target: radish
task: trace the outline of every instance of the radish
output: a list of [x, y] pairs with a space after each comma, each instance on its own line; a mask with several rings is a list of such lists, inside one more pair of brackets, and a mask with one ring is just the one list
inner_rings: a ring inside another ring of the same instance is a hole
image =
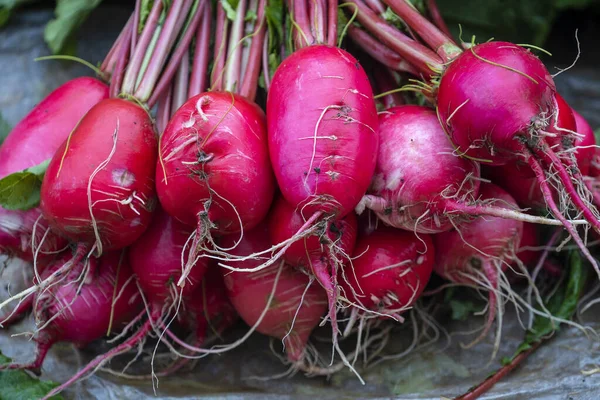
[[[264, 112], [254, 102], [265, 35], [265, 0], [249, 2], [244, 0], [237, 3], [234, 21], [228, 20], [222, 3], [218, 3], [215, 48], [211, 84], [216, 91], [200, 93], [190, 84], [190, 94], [194, 94], [174, 113], [160, 139], [160, 153], [156, 168], [156, 185], [159, 200], [164, 210], [181, 223], [196, 227], [183, 273], [177, 283], [183, 287], [199, 253], [206, 250], [222, 254], [230, 250], [216, 247], [213, 237], [237, 233], [241, 239], [246, 231], [253, 228], [266, 216], [275, 191], [275, 182], [268, 154], [266, 120]], [[247, 48], [240, 46], [245, 30], [252, 32]], [[257, 19], [246, 20], [246, 11], [256, 13]]]
[[409, 105], [394, 107], [380, 113], [379, 146], [377, 165], [370, 192], [361, 201], [356, 209], [359, 214], [366, 208], [373, 210], [382, 221], [391, 226], [421, 233], [434, 233], [446, 231], [475, 216], [490, 215], [552, 224], [560, 222], [527, 215], [504, 207], [500, 208], [486, 202], [477, 201], [480, 182], [479, 164], [474, 161], [456, 156], [451, 145], [439, 124], [435, 111], [422, 106]]
[[[441, 123], [456, 148], [457, 153], [490, 165], [502, 165], [518, 161], [528, 164], [543, 188], [544, 199], [555, 218], [561, 222], [600, 275], [600, 268], [587, 249], [565, 212], [557, 206], [546, 180], [554, 175], [551, 171], [556, 171], [557, 179], [572, 204], [595, 230], [600, 231], [598, 212], [587, 198], [588, 194], [580, 195], [576, 186], [586, 193], [577, 165], [560, 158], [550, 146], [557, 134], [552, 131], [552, 121], [558, 112], [555, 98], [556, 88], [551, 76], [541, 61], [528, 50], [515, 44], [504, 42], [488, 42], [470, 47], [463, 51], [447, 36], [426, 19], [406, 0], [386, 0], [385, 2], [436, 54], [426, 47], [418, 44], [390, 26], [382, 27], [382, 20], [368, 10], [363, 1], [357, 0], [360, 9], [357, 20], [383, 42], [416, 67], [428, 78], [434, 75], [428, 84], [424, 82], [420, 87], [429, 94], [435, 94], [436, 109]], [[574, 136], [571, 132], [565, 135]]]
[[[327, 296], [322, 288], [313, 284], [313, 280], [303, 273], [295, 270], [289, 265], [274, 265], [257, 272], [245, 272], [244, 269], [250, 269], [259, 264], [259, 260], [250, 259], [241, 263], [237, 272], [223, 271], [225, 283], [229, 297], [237, 312], [244, 321], [259, 332], [283, 341], [288, 359], [300, 367], [307, 356], [305, 349], [311, 332], [320, 322], [327, 309]], [[268, 249], [271, 245], [265, 225], [260, 225], [246, 235], [233, 251], [237, 255], [248, 255]], [[224, 245], [235, 243], [236, 237], [223, 237]]]
[[[349, 213], [342, 219], [325, 218], [320, 220], [311, 230], [304, 232], [311, 233], [300, 240], [293, 241], [282, 257], [288, 264], [301, 269], [315, 278], [325, 290], [328, 297], [329, 313], [334, 339], [337, 335], [338, 330], [336, 314], [339, 295], [338, 275], [345, 260], [349, 258], [354, 249], [357, 235], [357, 219], [355, 213]], [[267, 219], [269, 234], [272, 243], [284, 243], [294, 239], [296, 233], [303, 230], [305, 223], [301, 213], [293, 207], [282, 197], [278, 197]]]
[[[37, 345], [37, 354], [35, 360], [26, 364], [9, 364], [0, 366], [0, 369], [27, 369], [38, 374], [49, 349], [57, 342], [72, 342], [79, 346], [84, 346], [112, 332], [131, 320], [141, 310], [141, 298], [137, 290], [131, 270], [123, 252], [109, 252], [99, 259], [91, 258], [84, 261], [97, 264], [93, 269], [84, 268], [84, 262], [80, 262], [65, 275], [61, 275], [57, 284], [50, 286], [45, 291], [37, 293], [34, 300], [34, 311], [37, 327], [35, 338]], [[65, 263], [70, 262], [72, 256], [68, 252], [45, 270], [44, 275], [57, 274]], [[85, 282], [84, 276], [88, 270], [95, 270], [90, 283]]]
[[360, 313], [364, 314], [363, 309], [374, 311], [380, 316], [402, 320], [401, 314], [412, 306], [420, 296], [427, 284], [433, 270], [435, 253], [433, 242], [430, 236], [424, 235], [417, 236], [413, 233], [395, 229], [383, 227], [378, 229], [366, 236], [359, 238], [354, 251], [352, 263], [346, 265], [351, 269], [344, 274], [348, 282], [344, 285], [345, 297], [358, 306], [352, 309], [353, 314]]
[[[0, 148], [0, 179], [14, 173], [35, 166], [52, 157], [57, 149], [89, 109], [100, 101], [108, 97], [108, 87], [97, 79], [86, 77], [82, 77], [71, 80], [54, 90], [14, 127]], [[0, 252], [12, 254], [33, 261], [32, 239], [39, 247], [41, 255], [59, 250], [65, 246], [66, 242], [51, 231], [44, 237], [47, 227], [46, 221], [40, 218], [40, 210], [36, 208], [24, 211], [0, 208]], [[35, 227], [36, 237], [32, 238]]]
[[589, 124], [582, 115], [574, 110], [572, 110], [576, 123], [576, 129], [577, 133], [583, 136], [583, 137], [576, 141], [577, 150], [575, 155], [581, 174], [585, 176], [595, 176], [592, 170], [592, 164], [596, 151], [597, 153], [596, 142], [594, 132]]
[[[469, 285], [488, 290], [488, 302], [487, 321], [482, 332], [475, 342], [486, 336], [495, 319], [498, 318], [498, 331], [495, 343], [499, 341], [502, 316], [502, 302], [498, 297], [503, 273], [515, 257], [523, 232], [523, 222], [511, 219], [506, 219], [495, 217], [485, 217], [476, 219], [459, 227], [455, 230], [444, 232], [433, 236], [434, 245], [436, 253], [436, 262], [434, 268], [437, 274], [455, 283]], [[496, 185], [483, 183], [480, 191], [482, 199], [495, 199], [499, 200], [508, 207], [516, 204], [513, 198], [507, 193]]]

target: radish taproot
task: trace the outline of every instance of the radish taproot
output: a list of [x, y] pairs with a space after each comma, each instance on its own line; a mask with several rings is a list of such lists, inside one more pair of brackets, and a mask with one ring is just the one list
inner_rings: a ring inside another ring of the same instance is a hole
[[[476, 341], [485, 337], [497, 317], [498, 321], [498, 331], [495, 343], [499, 342], [502, 317], [502, 302], [500, 294], [501, 286], [501, 275], [516, 257], [523, 232], [523, 221], [493, 217], [485, 217], [476, 219], [453, 230], [434, 235], [433, 239], [436, 253], [436, 262], [434, 268], [437, 274], [455, 283], [468, 285], [488, 291], [488, 303], [487, 319], [482, 332]], [[502, 205], [510, 206], [516, 204], [515, 200], [507, 193], [496, 185], [485, 183], [481, 185], [481, 196], [485, 199], [494, 199]]]

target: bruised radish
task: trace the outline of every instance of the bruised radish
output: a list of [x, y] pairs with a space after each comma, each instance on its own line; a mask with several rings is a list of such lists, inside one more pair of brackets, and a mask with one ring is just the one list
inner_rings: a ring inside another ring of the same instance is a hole
[[[223, 269], [225, 283], [229, 297], [237, 312], [244, 321], [261, 333], [282, 340], [289, 360], [293, 363], [301, 364], [306, 356], [305, 348], [311, 332], [320, 322], [327, 309], [327, 296], [324, 290], [318, 285], [313, 284], [313, 280], [307, 275], [282, 262], [256, 272], [246, 272], [242, 270], [255, 267], [260, 261], [251, 259], [240, 263], [238, 272], [231, 272]], [[237, 255], [247, 255], [266, 250], [271, 246], [266, 227], [262, 224], [247, 234], [233, 251]], [[224, 245], [235, 243], [236, 237], [223, 237]]]
[[157, 149], [157, 141], [151, 118], [147, 111], [131, 102], [120, 99], [106, 99], [95, 105], [81, 120], [77, 126], [57, 151], [49, 165], [42, 184], [41, 195], [41, 210], [51, 227], [73, 241], [86, 244], [89, 249], [95, 248], [98, 253], [124, 248], [138, 239], [148, 226], [155, 206], [154, 172]]
[[417, 300], [425, 288], [433, 271], [435, 251], [432, 239], [429, 235], [421, 235], [417, 236], [411, 232], [383, 227], [366, 236], [359, 238], [354, 251], [352, 263], [347, 263], [344, 277], [347, 281], [345, 288], [345, 295], [351, 302], [359, 305], [358, 311], [366, 309], [375, 311], [381, 315], [399, 319], [400, 314], [409, 309]]
[[192, 267], [189, 261], [194, 260], [201, 248], [206, 248], [213, 235], [238, 234], [241, 238], [245, 231], [253, 228], [266, 216], [275, 190], [275, 185], [267, 148], [267, 136], [264, 113], [257, 105], [238, 95], [224, 92], [209, 92], [192, 97], [174, 114], [160, 139], [160, 155], [156, 168], [156, 183], [159, 200], [166, 212], [182, 223], [196, 228], [186, 269], [177, 283], [182, 287]]
[[[357, 234], [357, 218], [354, 213], [350, 213], [341, 219], [328, 218], [320, 220], [314, 227], [311, 234], [293, 242], [285, 252], [283, 259], [289, 264], [295, 267], [300, 268], [310, 275], [314, 276], [327, 293], [330, 319], [334, 336], [337, 335], [338, 328], [336, 315], [339, 295], [339, 287], [338, 283], [342, 266], [352, 253], [355, 246]], [[291, 240], [297, 232], [301, 231], [305, 222], [301, 213], [285, 201], [284, 197], [277, 198], [267, 219], [269, 234], [272, 243], [280, 243]]]
[[[0, 366], [0, 369], [28, 369], [38, 374], [48, 351], [56, 342], [71, 342], [81, 347], [119, 329], [137, 315], [142, 305], [141, 297], [137, 289], [131, 269], [123, 252], [109, 252], [99, 259], [91, 258], [84, 261], [97, 264], [94, 268], [85, 268], [81, 261], [65, 275], [61, 276], [57, 284], [51, 286], [45, 291], [36, 294], [34, 301], [34, 313], [38, 329], [34, 338], [37, 344], [37, 354], [35, 360], [26, 364], [9, 364]], [[63, 263], [71, 262], [72, 255], [67, 253], [47, 268], [42, 277], [55, 273], [61, 269]], [[82, 282], [85, 272], [94, 270], [90, 283]]]
[[[515, 257], [523, 232], [523, 222], [515, 220], [492, 217], [483, 217], [462, 225], [456, 230], [441, 233], [433, 236], [436, 253], [436, 262], [434, 268], [437, 274], [455, 283], [470, 285], [487, 290], [489, 299], [487, 321], [482, 332], [477, 341], [486, 336], [494, 321], [498, 316], [500, 325], [502, 314], [498, 293], [500, 289], [500, 276]], [[515, 205], [515, 201], [509, 194], [494, 184], [481, 184], [481, 195], [483, 199], [497, 199], [507, 206]]]
[[357, 208], [357, 212], [362, 213], [365, 207], [373, 210], [382, 221], [391, 226], [420, 233], [434, 233], [446, 231], [475, 216], [482, 215], [489, 215], [528, 220], [543, 223], [561, 223], [553, 220], [545, 220], [504, 208], [500, 208], [477, 200], [480, 181], [479, 163], [457, 156], [442, 129], [434, 111], [423, 106], [407, 105], [392, 108], [380, 113], [380, 143], [376, 170], [369, 194], [363, 197]]
[[[0, 148], [0, 179], [8, 175], [35, 166], [52, 157], [63, 142], [90, 108], [108, 96], [108, 86], [96, 79], [85, 76], [71, 80], [57, 88], [46, 97], [13, 128]], [[66, 246], [66, 241], [58, 236], [54, 232], [50, 232], [44, 237], [48, 229], [46, 221], [40, 218], [40, 208], [35, 208], [27, 211], [9, 210], [0, 207], [0, 252], [16, 255], [27, 260], [32, 260], [34, 256], [32, 246], [32, 235], [35, 229], [36, 236], [34, 242], [40, 247], [39, 254], [42, 259], [45, 254], [57, 251]]]

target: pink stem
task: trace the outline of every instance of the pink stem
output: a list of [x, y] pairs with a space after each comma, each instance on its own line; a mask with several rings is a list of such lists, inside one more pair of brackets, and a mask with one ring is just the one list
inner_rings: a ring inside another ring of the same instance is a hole
[[226, 63], [226, 69], [224, 75], [224, 90], [231, 92], [235, 92], [240, 89], [241, 77], [241, 69], [243, 48], [242, 41], [244, 34], [245, 18], [247, 7], [247, 0], [239, 0], [236, 11], [236, 17], [231, 26], [231, 29], [229, 33], [228, 51]]
[[370, 32], [384, 44], [391, 49], [396, 52], [407, 61], [418, 69], [427, 77], [433, 74], [432, 68], [440, 71], [443, 69], [442, 60], [438, 55], [419, 43], [411, 39], [379, 17], [360, 0], [355, 0], [354, 4], [356, 5], [359, 11], [357, 16], [357, 20], [366, 30]]
[[546, 203], [552, 213], [562, 224], [586, 258], [591, 263], [600, 278], [600, 269], [595, 259], [591, 254], [581, 239], [573, 224], [565, 218], [559, 209], [554, 200], [552, 191], [548, 185], [544, 171], [541, 165], [534, 157], [530, 155], [527, 160], [530, 166], [537, 178]]
[[[120, 90], [121, 84], [124, 78], [125, 68], [129, 59], [130, 48], [125, 41], [124, 44], [120, 49], [115, 67], [111, 78], [109, 90], [109, 96], [112, 98], [116, 98], [120, 94]], [[129, 34], [133, 28], [133, 24], [129, 29]]]
[[270, 79], [269, 56], [269, 39], [267, 35], [265, 35], [263, 46], [262, 55], [262, 72], [264, 80], [265, 85], [265, 89], [268, 93], [270, 86]]
[[306, 0], [289, 0], [292, 3], [293, 11], [292, 17], [296, 24], [292, 29], [296, 31], [295, 38], [295, 42], [296, 50], [314, 44], [315, 40], [311, 31], [310, 22]]
[[332, 329], [332, 333], [334, 340], [338, 336], [339, 332], [337, 321], [337, 307], [338, 289], [336, 284], [335, 286], [333, 282], [334, 278], [329, 270], [329, 265], [317, 258], [318, 259], [311, 260], [311, 269], [316, 279], [325, 290], [328, 298], [329, 316]]
[[207, 75], [209, 59], [211, 26], [211, 9], [210, 2], [206, 2], [203, 11], [199, 11], [203, 13], [202, 21], [197, 28], [196, 43], [188, 94], [188, 99], [203, 92], [206, 90], [207, 82]]
[[337, 0], [328, 0], [328, 8], [327, 12], [328, 18], [327, 26], [328, 30], [327, 37], [327, 41], [326, 43], [330, 46], [337, 46], [337, 29], [338, 15]]
[[588, 205], [584, 203], [583, 199], [579, 195], [573, 184], [571, 177], [562, 163], [551, 148], [547, 146], [543, 149], [534, 148], [534, 154], [544, 161], [549, 167], [553, 167], [557, 172], [561, 182], [564, 186], [564, 188], [570, 199], [577, 208], [582, 212], [584, 217], [592, 226], [596, 231], [600, 233], [600, 220], [593, 214]]
[[131, 38], [131, 42], [130, 53], [133, 54], [137, 45], [138, 37], [138, 32], [140, 23], [141, 5], [141, 0], [136, 0], [135, 11], [134, 10], [133, 21], [133, 28]]
[[395, 13], [399, 15], [408, 26], [416, 31], [419, 36], [446, 62], [453, 59], [463, 51], [456, 45], [452, 39], [443, 33], [433, 24], [423, 16], [410, 4], [405, 0], [384, 0]]
[[121, 48], [127, 45], [127, 37], [133, 24], [133, 16], [131, 16], [117, 38], [100, 67], [100, 69], [106, 76], [110, 76], [119, 58], [118, 56], [121, 52]]
[[427, 0], [427, 6], [431, 19], [440, 31], [445, 34], [448, 38], [452, 38], [452, 35], [441, 14], [437, 4], [436, 0]]
[[[144, 58], [156, 29], [162, 9], [163, 1], [155, 1], [146, 21], [144, 28], [136, 46], [135, 52], [132, 54], [131, 61], [128, 66], [123, 81], [123, 86], [119, 89], [124, 93], [129, 94], [133, 94]], [[132, 28], [137, 29], [137, 27]]]
[[165, 20], [164, 24], [152, 56], [144, 73], [139, 85], [134, 93], [134, 97], [142, 102], [146, 102], [150, 109], [158, 98], [162, 91], [168, 87], [170, 81], [174, 75], [184, 51], [187, 51], [187, 46], [180, 46], [173, 55], [169, 64], [165, 72], [161, 73], [173, 44], [179, 33], [178, 25], [182, 23], [180, 19], [182, 15], [186, 14], [190, 8], [193, 0], [183, 0], [173, 2]]
[[227, 57], [227, 36], [229, 23], [225, 12], [220, 2], [217, 4], [217, 14], [216, 21], [217, 21], [215, 34], [214, 57], [213, 69], [211, 75], [211, 89], [215, 91], [223, 90], [223, 72], [225, 65], [225, 61]]
[[396, 71], [409, 73], [416, 76], [420, 74], [418, 70], [399, 56], [399, 55], [374, 38], [366, 32], [355, 26], [351, 25], [348, 30], [349, 35], [355, 43], [356, 43], [369, 55], [382, 64]]
[[380, 15], [384, 14], [386, 10], [386, 6], [379, 0], [365, 0], [365, 4], [372, 10], [377, 14]]
[[148, 319], [135, 335], [131, 337], [121, 344], [113, 348], [105, 354], [100, 355], [95, 358], [68, 380], [48, 393], [43, 399], [49, 399], [62, 391], [84, 377], [89, 372], [95, 370], [95, 369], [119, 354], [130, 350], [146, 337], [146, 336], [150, 331], [152, 327], [150, 318]]
[[163, 93], [158, 102], [158, 106], [156, 118], [156, 124], [159, 134], [163, 133], [171, 117], [172, 113], [172, 108], [171, 110], [173, 87], [171, 86]]
[[323, 0], [308, 0], [309, 8], [309, 21], [311, 21], [311, 31], [315, 37], [317, 44], [325, 43], [326, 28], [325, 24], [327, 19], [326, 12], [326, 8]]
[[187, 91], [188, 93], [189, 69], [189, 51], [184, 52], [184, 53], [178, 68], [176, 74], [173, 85], [169, 86], [169, 89], [172, 89], [172, 103], [171, 108], [174, 112], [181, 107], [185, 103], [188, 98]]
[[256, 23], [256, 28], [252, 37], [252, 41], [244, 75], [240, 86], [239, 94], [252, 101], [255, 99], [258, 83], [258, 78], [260, 73], [261, 59], [261, 51], [265, 42], [266, 30], [265, 10], [267, 1], [265, 0], [260, 0], [259, 5]]
[[498, 275], [497, 270], [492, 264], [489, 260], [483, 260], [483, 270], [486, 276], [490, 283], [491, 288], [488, 293], [488, 311], [487, 320], [485, 326], [483, 330], [477, 339], [471, 343], [476, 343], [480, 341], [485, 338], [493, 325], [496, 317], [497, 309], [497, 296], [495, 292], [498, 288]]

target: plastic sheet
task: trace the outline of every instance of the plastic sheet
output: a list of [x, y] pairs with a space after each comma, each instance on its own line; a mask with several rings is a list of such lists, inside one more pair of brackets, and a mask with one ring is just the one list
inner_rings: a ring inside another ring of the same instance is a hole
[[[496, 360], [490, 364], [492, 338], [470, 349], [462, 349], [460, 343], [468, 340], [454, 335], [448, 348], [442, 338], [436, 345], [420, 349], [406, 358], [380, 364], [361, 374], [367, 383], [363, 387], [353, 374], [345, 370], [328, 380], [321, 378], [307, 378], [299, 374], [291, 378], [264, 380], [252, 379], [283, 373], [286, 368], [270, 353], [268, 339], [255, 335], [238, 349], [220, 356], [213, 356], [200, 360], [193, 370], [160, 380], [155, 396], [151, 382], [120, 379], [102, 371], [64, 393], [68, 399], [148, 399], [158, 397], [166, 399], [212, 398], [217, 399], [322, 399], [363, 398], [436, 399], [458, 395], [482, 380], [499, 365], [501, 357], [510, 355], [522, 340], [523, 332], [510, 309], [505, 318], [502, 346]], [[77, 64], [54, 61], [33, 62], [33, 58], [49, 53], [42, 38], [44, 24], [51, 16], [50, 12], [32, 11], [19, 14], [0, 34], [0, 113], [13, 126], [38, 101], [54, 88], [70, 78], [91, 73], [86, 68]], [[552, 341], [532, 355], [519, 369], [496, 385], [484, 398], [489, 399], [512, 399], [579, 400], [600, 398], [600, 375], [584, 376], [581, 371], [600, 364], [600, 356], [591, 343], [575, 328], [564, 328]], [[80, 34], [79, 56], [95, 63], [100, 61], [129, 15], [129, 8], [101, 8], [92, 15]], [[600, 70], [577, 66], [557, 79], [560, 90], [571, 104], [588, 118], [594, 127], [600, 126]], [[105, 345], [100, 343], [80, 351], [66, 344], [55, 345], [44, 364], [43, 373], [45, 378], [63, 382]], [[32, 328], [31, 318], [5, 332], [0, 332], [0, 350], [6, 355], [23, 362], [33, 356], [33, 343], [24, 336], [10, 336]], [[406, 330], [394, 336], [387, 351], [401, 351], [411, 341], [411, 332]], [[474, 318], [468, 322], [450, 324], [449, 331], [466, 331], [482, 324], [482, 319]], [[131, 356], [112, 361], [110, 367], [118, 371]], [[598, 313], [597, 308], [586, 312], [586, 319]]]

